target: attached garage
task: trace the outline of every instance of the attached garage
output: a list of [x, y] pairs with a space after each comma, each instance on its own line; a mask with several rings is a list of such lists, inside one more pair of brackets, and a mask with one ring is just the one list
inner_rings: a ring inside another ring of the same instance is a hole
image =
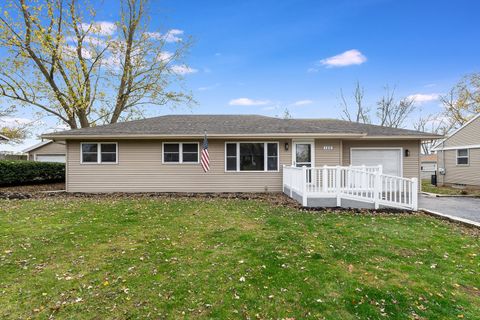
[[402, 153], [402, 148], [351, 148], [351, 164], [355, 166], [360, 165], [372, 166], [379, 165], [383, 165], [383, 173], [385, 174], [397, 176], [403, 176]]

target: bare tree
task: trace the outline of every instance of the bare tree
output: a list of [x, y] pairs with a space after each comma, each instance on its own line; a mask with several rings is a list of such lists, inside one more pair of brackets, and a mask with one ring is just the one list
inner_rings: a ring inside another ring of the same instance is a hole
[[414, 99], [407, 98], [403, 98], [398, 101], [395, 98], [395, 87], [391, 92], [387, 85], [385, 88], [385, 93], [380, 99], [377, 103], [377, 108], [376, 113], [378, 121], [381, 126], [398, 128], [404, 126], [405, 121], [408, 117], [416, 108]]
[[180, 38], [181, 30], [171, 30], [163, 34], [149, 31], [147, 8], [148, 0], [120, 0], [120, 19], [116, 22], [97, 22], [93, 9], [83, 0], [4, 0], [0, 6], [0, 45], [6, 48], [7, 55], [0, 63], [0, 97], [21, 106], [33, 107], [57, 118], [72, 128], [87, 127], [101, 123], [110, 123], [141, 116], [146, 107], [161, 106], [168, 103], [191, 102], [191, 96], [178, 85], [179, 90], [171, 90], [172, 84], [181, 84], [182, 75], [193, 70], [180, 61], [191, 43]]
[[[434, 133], [432, 134], [444, 135], [453, 129], [453, 124], [446, 118], [441, 114], [431, 114], [424, 117], [420, 117], [413, 125], [414, 129], [420, 131]], [[432, 149], [434, 145], [437, 140], [424, 140], [421, 145], [423, 154], [428, 154], [432, 153], [431, 149]]]
[[395, 98], [395, 87], [392, 91], [386, 85], [384, 95], [377, 101], [374, 115], [372, 115], [371, 109], [367, 107], [364, 102], [364, 88], [357, 82], [353, 95], [354, 101], [352, 106], [349, 105], [342, 90], [341, 91], [342, 118], [347, 121], [360, 123], [377, 124], [382, 126], [399, 128], [404, 126], [406, 120], [416, 108], [414, 99], [404, 98], [397, 101]]
[[350, 107], [344, 94], [342, 89], [341, 92], [341, 100], [343, 108], [342, 113], [342, 118], [347, 121], [361, 123], [370, 123], [371, 120], [369, 116], [370, 109], [364, 106], [363, 100], [364, 98], [364, 88], [357, 82], [353, 96], [354, 100], [353, 107]]

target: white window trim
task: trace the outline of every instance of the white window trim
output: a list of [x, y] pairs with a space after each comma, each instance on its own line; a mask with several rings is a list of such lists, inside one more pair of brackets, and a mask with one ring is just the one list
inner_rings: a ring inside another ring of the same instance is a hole
[[[104, 141], [106, 142], [81, 142], [80, 145], [80, 164], [85, 165], [114, 165], [118, 164], [119, 156], [118, 147], [118, 143], [116, 142], [108, 142]], [[104, 144], [114, 144], [116, 148], [115, 150], [116, 156], [116, 161], [114, 162], [101, 162], [101, 145]], [[83, 162], [83, 147], [82, 149], [83, 144], [97, 144], [97, 162]]]
[[[162, 145], [162, 156], [161, 154], [162, 160], [162, 164], [169, 165], [177, 165], [181, 164], [188, 165], [192, 165], [199, 164], [200, 162], [200, 153], [199, 142], [163, 142]], [[179, 146], [179, 162], [165, 162], [164, 159], [164, 155], [165, 151], [164, 150], [164, 146], [167, 144], [178, 144]], [[197, 146], [197, 161], [195, 162], [183, 162], [183, 144], [196, 144]]]
[[315, 167], [315, 157], [316, 153], [315, 146], [315, 140], [313, 139], [303, 139], [299, 140], [295, 139], [292, 142], [291, 148], [292, 152], [291, 163], [292, 166], [296, 166], [296, 144], [310, 144], [311, 146], [311, 168]]
[[[280, 146], [278, 141], [226, 141], [224, 147], [224, 169], [225, 173], [258, 173], [262, 172], [267, 173], [272, 173], [279, 172], [280, 166]], [[264, 171], [256, 170], [240, 170], [240, 143], [264, 143]], [[268, 170], [268, 144], [277, 144], [277, 170]], [[236, 144], [236, 170], [227, 170], [227, 144]]]
[[404, 155], [404, 148], [402, 147], [351, 147], [350, 150], [350, 157], [349, 162], [351, 166], [352, 160], [353, 149], [354, 150], [400, 150], [400, 176], [404, 178], [404, 159], [403, 161]]
[[[462, 149], [457, 149], [456, 152], [456, 166], [465, 167], [470, 165], [470, 149], [466, 148]], [[465, 158], [467, 159], [467, 163], [465, 164], [459, 164], [458, 161], [459, 158]], [[461, 150], [467, 150], [467, 155], [465, 156], [459, 156], [459, 151]]]

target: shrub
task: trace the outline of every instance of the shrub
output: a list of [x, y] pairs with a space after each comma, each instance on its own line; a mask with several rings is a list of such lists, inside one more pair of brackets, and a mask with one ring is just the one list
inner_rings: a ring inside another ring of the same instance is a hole
[[38, 183], [57, 182], [65, 180], [65, 164], [61, 163], [38, 162], [17, 160], [0, 160], [0, 185], [17, 185], [33, 183]]

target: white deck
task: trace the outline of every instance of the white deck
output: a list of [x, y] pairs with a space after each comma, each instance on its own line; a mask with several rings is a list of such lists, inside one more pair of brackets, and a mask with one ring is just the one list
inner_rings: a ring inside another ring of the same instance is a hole
[[341, 207], [374, 208], [387, 207], [411, 210], [418, 210], [418, 180], [414, 178], [406, 178], [383, 174], [381, 166], [366, 167], [366, 166], [349, 167], [335, 166], [327, 166], [310, 168], [306, 167], [295, 167], [283, 166], [283, 192], [307, 207]]

